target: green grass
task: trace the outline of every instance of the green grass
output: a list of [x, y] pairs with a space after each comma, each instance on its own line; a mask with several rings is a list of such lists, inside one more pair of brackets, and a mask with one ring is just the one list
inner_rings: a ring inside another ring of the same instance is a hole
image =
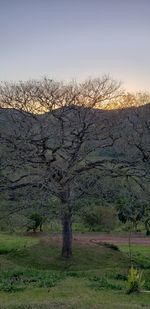
[[5, 233], [1, 233], [0, 236], [0, 254], [5, 254], [13, 251], [20, 250], [27, 247], [31, 246], [37, 243], [38, 241], [39, 240], [29, 237], [24, 237], [13, 235], [8, 235]]
[[[109, 264], [113, 264], [113, 269], [118, 268], [118, 262], [121, 267], [127, 267], [128, 263], [128, 259], [123, 253], [101, 245], [94, 246], [84, 245], [74, 245], [74, 252], [73, 257], [69, 261], [62, 259], [60, 254], [61, 250], [60, 245], [56, 245], [55, 243], [50, 241], [45, 241], [47, 242], [41, 240], [39, 243], [29, 247], [23, 248], [22, 250], [14, 251], [10, 252], [9, 259], [10, 259], [19, 265], [48, 270], [51, 269], [59, 271], [70, 270], [82, 271], [87, 270], [85, 271], [96, 269], [101, 269], [102, 272], [105, 267], [105, 269], [111, 265]], [[40, 253], [43, 252], [43, 254]]]
[[94, 290], [89, 287], [88, 280], [82, 279], [78, 280], [77, 278], [68, 278], [58, 284], [60, 285], [54, 287], [50, 289], [40, 288], [29, 289], [12, 294], [1, 293], [1, 301], [3, 301], [3, 305], [1, 308], [18, 308], [18, 309], [22, 308], [43, 308], [41, 309], [50, 308], [52, 309], [57, 308], [66, 308], [70, 309], [77, 308], [91, 309], [98, 308], [148, 308], [149, 302], [149, 295], [144, 294], [136, 295], [126, 295], [124, 291], [98, 290]]
[[[0, 260], [0, 309], [56, 309], [73, 309], [122, 308], [150, 308], [149, 304], [150, 295], [148, 292], [137, 295], [126, 295], [126, 280], [129, 266], [128, 249], [127, 245], [119, 246], [122, 251], [117, 251], [110, 247], [99, 245], [74, 245], [73, 256], [71, 260], [67, 261], [61, 258], [60, 254], [61, 244], [53, 242], [49, 237], [41, 240], [37, 238], [13, 236], [4, 234], [0, 234], [0, 247], [1, 251]], [[149, 264], [149, 248], [142, 246], [135, 246], [134, 251], [134, 262], [137, 266], [139, 262], [139, 253], [143, 263], [146, 260]], [[143, 274], [146, 283], [144, 288], [149, 290], [150, 280], [150, 268], [145, 268]]]
[[[136, 245], [131, 245], [131, 249], [132, 255], [133, 263], [135, 262], [137, 265], [143, 269], [150, 269], [150, 246]], [[119, 249], [120, 248], [122, 252], [126, 253], [128, 256], [129, 252], [129, 248], [128, 245], [119, 245]]]
[[[133, 244], [132, 243], [131, 248], [133, 252], [133, 253], [137, 253], [141, 252], [142, 255], [150, 255], [150, 246], [138, 245]], [[129, 251], [129, 247], [128, 244], [121, 244], [120, 246], [119, 244], [119, 248], [122, 250], [120, 251], [127, 252]]]

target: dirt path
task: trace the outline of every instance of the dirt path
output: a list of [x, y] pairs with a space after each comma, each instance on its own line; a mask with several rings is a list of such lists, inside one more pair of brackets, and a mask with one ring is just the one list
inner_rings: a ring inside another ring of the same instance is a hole
[[[118, 245], [121, 244], [128, 244], [129, 239], [128, 235], [118, 235], [100, 234], [93, 234], [78, 234], [74, 236], [74, 240], [75, 242], [84, 243], [109, 243]], [[131, 238], [131, 243], [133, 244], [137, 244], [141, 245], [150, 246], [150, 237], [148, 237], [141, 235], [134, 234]]]
[[[110, 235], [112, 234], [96, 233], [88, 233], [84, 234], [78, 233], [74, 233], [73, 237], [73, 241], [77, 243], [84, 244], [91, 244], [91, 245], [95, 243], [109, 243], [118, 245], [121, 244], [128, 244], [129, 238], [128, 234], [116, 234]], [[131, 241], [132, 244], [136, 244], [141, 245], [150, 246], [150, 237], [142, 235], [143, 234], [132, 234]], [[29, 232], [27, 233], [23, 234], [27, 236], [38, 237], [45, 239], [49, 238], [49, 237], [54, 240], [61, 241], [61, 234], [51, 234], [43, 232], [31, 233], [33, 232]]]

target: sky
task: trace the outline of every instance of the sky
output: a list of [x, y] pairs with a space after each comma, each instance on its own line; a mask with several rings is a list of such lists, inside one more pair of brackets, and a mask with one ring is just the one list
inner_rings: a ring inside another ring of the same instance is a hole
[[150, 92], [150, 0], [0, 0], [0, 80], [15, 81], [19, 80], [38, 79], [45, 76], [59, 80], [67, 80], [76, 79], [79, 81], [88, 78], [100, 77], [104, 74], [109, 74], [115, 79], [122, 82], [124, 88], [130, 91], [146, 90]]

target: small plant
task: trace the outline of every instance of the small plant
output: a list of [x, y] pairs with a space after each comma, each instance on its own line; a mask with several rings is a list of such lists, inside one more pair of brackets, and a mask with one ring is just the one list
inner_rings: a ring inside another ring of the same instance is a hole
[[0, 291], [8, 292], [12, 293], [13, 292], [23, 291], [25, 289], [24, 285], [20, 285], [19, 283], [14, 281], [14, 280], [11, 279], [7, 280], [5, 279], [4, 281], [3, 279], [0, 285]]
[[144, 284], [144, 281], [142, 279], [142, 271], [140, 274], [137, 269], [132, 266], [131, 267], [129, 271], [128, 279], [127, 284], [127, 294], [133, 293], [135, 292], [139, 293], [141, 290]]

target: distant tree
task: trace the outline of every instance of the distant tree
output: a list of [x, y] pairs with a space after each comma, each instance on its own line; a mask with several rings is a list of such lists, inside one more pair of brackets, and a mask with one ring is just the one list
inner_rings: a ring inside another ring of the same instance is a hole
[[44, 217], [40, 214], [36, 212], [33, 212], [29, 217], [29, 221], [27, 227], [27, 231], [33, 230], [33, 232], [37, 232], [35, 231], [39, 228], [41, 232], [42, 230], [43, 223], [44, 221]]
[[116, 221], [117, 216], [114, 208], [113, 207], [105, 206], [94, 206], [89, 208], [85, 208], [81, 213], [84, 224], [92, 231], [109, 231], [113, 230], [116, 224], [117, 219]]
[[147, 104], [150, 103], [150, 93], [145, 91], [131, 92], [126, 92], [125, 90], [122, 96], [122, 97], [114, 101], [112, 105], [111, 103], [106, 105], [106, 109], [118, 108], [121, 109], [128, 108], [139, 107]]
[[119, 220], [123, 223], [129, 222], [132, 223], [133, 227], [133, 228], [136, 232], [138, 229], [137, 227], [139, 222], [141, 222], [144, 220], [145, 223], [147, 219], [148, 219], [146, 211], [146, 205], [142, 204], [144, 203], [139, 203], [138, 201], [131, 197], [130, 198], [120, 198], [117, 203], [118, 213]]

